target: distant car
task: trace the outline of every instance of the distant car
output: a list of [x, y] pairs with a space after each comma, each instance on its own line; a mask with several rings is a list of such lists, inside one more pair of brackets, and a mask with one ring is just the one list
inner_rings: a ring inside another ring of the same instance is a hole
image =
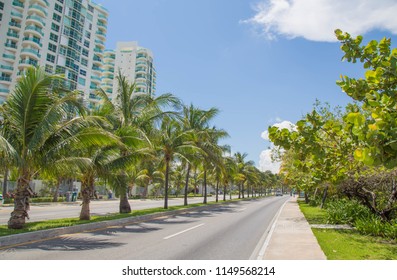
[[276, 190], [276, 196], [282, 196], [282, 194], [283, 196], [282, 191], [278, 190], [277, 192]]

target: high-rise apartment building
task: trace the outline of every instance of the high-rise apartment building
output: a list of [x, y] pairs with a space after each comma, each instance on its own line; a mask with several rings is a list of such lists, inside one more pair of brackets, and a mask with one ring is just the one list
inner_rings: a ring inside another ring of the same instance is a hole
[[108, 11], [103, 7], [88, 0], [0, 0], [0, 104], [4, 101], [15, 85], [17, 79], [31, 65], [39, 65], [45, 67], [46, 72], [64, 74], [69, 88], [81, 91], [89, 105], [93, 106], [98, 102], [98, 98], [91, 92], [100, 86], [102, 73], [102, 60], [104, 55], [107, 26]]
[[136, 88], [136, 92], [146, 93], [152, 95], [154, 94], [156, 87], [156, 74], [153, 62], [153, 53], [148, 49], [138, 46], [137, 42], [118, 42], [116, 50], [105, 50], [103, 58], [103, 69], [102, 82], [101, 86], [111, 99], [114, 99], [117, 92], [117, 82], [114, 78], [119, 72], [126, 77], [131, 83], [135, 81]]

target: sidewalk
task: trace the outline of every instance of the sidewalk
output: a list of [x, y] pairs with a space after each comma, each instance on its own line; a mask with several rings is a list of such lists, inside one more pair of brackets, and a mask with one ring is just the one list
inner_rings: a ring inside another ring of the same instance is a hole
[[303, 214], [300, 210], [297, 202], [297, 198], [292, 198], [286, 202], [269, 233], [270, 237], [262, 259], [271, 260], [326, 260], [326, 257], [320, 247], [310, 227]]

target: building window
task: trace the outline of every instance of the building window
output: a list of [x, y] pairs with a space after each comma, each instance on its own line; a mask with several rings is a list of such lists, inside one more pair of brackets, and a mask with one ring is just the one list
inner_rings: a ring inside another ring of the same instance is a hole
[[53, 31], [58, 32], [59, 32], [60, 27], [58, 27], [60, 26], [54, 23], [52, 23], [51, 28]]
[[4, 8], [4, 3], [2, 2], [0, 2], [0, 10], [3, 10]]
[[2, 19], [3, 13], [2, 15], [0, 12], [0, 22]]
[[78, 83], [83, 86], [85, 86], [86, 82], [87, 81], [83, 78], [78, 77], [80, 78], [78, 78]]
[[64, 0], [56, 0], [59, 2], [63, 4], [64, 2]]
[[62, 6], [56, 3], [55, 4], [55, 10], [61, 13], [62, 13], [63, 8], [62, 7]]
[[88, 60], [83, 58], [82, 57], [81, 62], [83, 66], [87, 66], [88, 64]]
[[59, 54], [64, 55], [66, 55], [66, 47], [62, 45], [61, 45], [59, 50]]
[[54, 63], [55, 61], [55, 56], [50, 54], [47, 54], [47, 61]]
[[90, 38], [91, 37], [91, 33], [87, 31], [86, 32], [85, 36], [88, 38]]
[[82, 55], [88, 57], [89, 53], [90, 52], [86, 49], [83, 49], [82, 51]]
[[48, 44], [48, 49], [53, 52], [56, 52], [57, 48], [57, 46], [51, 43]]
[[57, 21], [58, 22], [62, 21], [61, 20], [61, 16], [55, 13], [53, 15], [53, 20]]
[[80, 69], [80, 75], [85, 76], [86, 76], [86, 71], [82, 69]]
[[53, 42], [58, 42], [58, 35], [51, 33], [50, 34], [50, 40], [55, 41]]
[[53, 66], [51, 65], [46, 64], [45, 67], [45, 71], [48, 73], [53, 73]]
[[88, 48], [89, 48], [90, 44], [91, 43], [87, 40], [84, 41], [84, 46]]
[[93, 6], [89, 5], [88, 4], [88, 9], [90, 12], [94, 12], [94, 10]]

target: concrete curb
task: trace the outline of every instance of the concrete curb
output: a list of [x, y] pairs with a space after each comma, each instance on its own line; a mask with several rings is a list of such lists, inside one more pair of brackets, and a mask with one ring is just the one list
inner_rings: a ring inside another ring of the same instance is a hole
[[39, 241], [43, 239], [55, 238], [62, 235], [82, 232], [99, 230], [105, 228], [109, 227], [126, 225], [135, 223], [140, 222], [152, 220], [161, 217], [166, 217], [178, 214], [181, 214], [199, 210], [206, 210], [218, 207], [225, 204], [216, 204], [212, 205], [209, 205], [194, 207], [187, 209], [175, 210], [151, 214], [114, 220], [98, 222], [67, 227], [63, 227], [54, 229], [43, 230], [0, 237], [0, 247], [11, 246], [35, 241]]

